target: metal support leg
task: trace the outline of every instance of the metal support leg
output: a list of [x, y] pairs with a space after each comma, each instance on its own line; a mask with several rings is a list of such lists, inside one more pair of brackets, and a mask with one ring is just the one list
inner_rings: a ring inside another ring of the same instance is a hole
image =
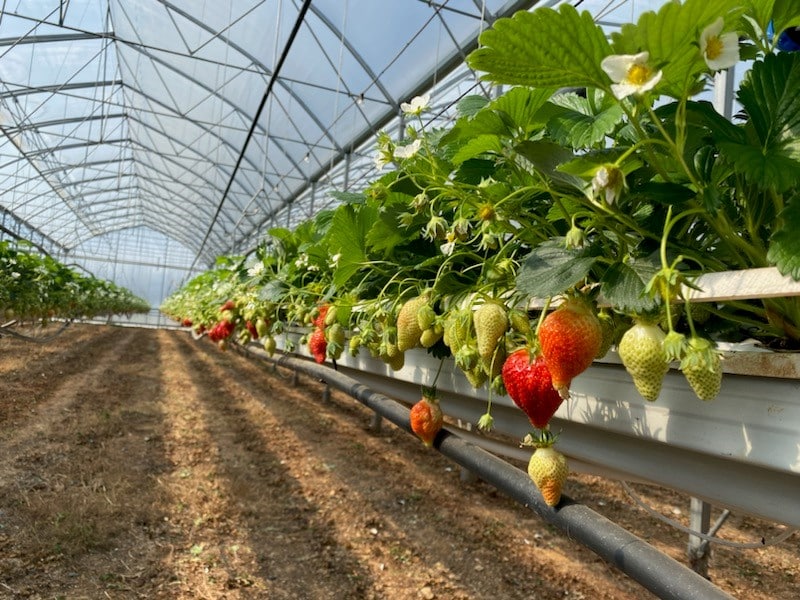
[[383, 417], [379, 413], [375, 412], [372, 416], [369, 426], [369, 430], [373, 433], [381, 433], [382, 427]]
[[460, 467], [460, 481], [463, 483], [474, 483], [478, 481], [478, 476], [472, 471], [464, 467]]
[[293, 387], [298, 385], [299, 381], [299, 375], [298, 371], [294, 370], [292, 374], [292, 377], [291, 384]]
[[331, 396], [331, 394], [330, 387], [326, 384], [323, 389], [322, 396], [322, 403], [326, 403], [330, 402]]
[[[690, 535], [687, 549], [687, 553], [691, 567], [694, 571], [708, 579], [708, 565], [710, 554], [710, 547], [706, 540], [694, 535]], [[711, 505], [697, 498], [692, 497], [690, 508], [690, 528], [704, 534], [709, 533], [710, 525]]]

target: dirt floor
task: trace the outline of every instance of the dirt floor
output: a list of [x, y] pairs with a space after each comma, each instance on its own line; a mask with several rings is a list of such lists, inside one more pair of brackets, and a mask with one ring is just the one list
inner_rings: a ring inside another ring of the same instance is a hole
[[[371, 412], [337, 391], [324, 403], [322, 384], [302, 375], [294, 386], [290, 373], [179, 332], [73, 325], [51, 343], [36, 344], [0, 337], [0, 598], [61, 599], [456, 599], [645, 599], [653, 595], [483, 482], [462, 480], [459, 468], [434, 451], [426, 451], [416, 438], [386, 422], [378, 432], [370, 431]], [[714, 584], [738, 598], [800, 598], [800, 552], [798, 533], [781, 544], [756, 550], [714, 548], [709, 574]], [[572, 474], [566, 492], [686, 564], [686, 536], [651, 517], [635, 506], [618, 482]], [[637, 484], [636, 491], [665, 514], [685, 522], [690, 499], [667, 491]], [[727, 539], [749, 542], [780, 531], [770, 524], [734, 515], [720, 531]]]

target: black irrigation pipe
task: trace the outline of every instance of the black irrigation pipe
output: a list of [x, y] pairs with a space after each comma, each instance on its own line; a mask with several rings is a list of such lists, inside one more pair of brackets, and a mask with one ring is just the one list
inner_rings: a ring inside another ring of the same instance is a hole
[[[434, 442], [434, 448], [457, 464], [473, 473], [565, 533], [568, 538], [585, 546], [660, 598], [674, 600], [697, 600], [732, 599], [734, 598], [694, 571], [661, 552], [643, 540], [586, 506], [564, 496], [556, 508], [548, 507], [526, 473], [494, 455], [448, 431], [442, 430]], [[245, 349], [247, 353], [311, 376], [349, 395], [402, 429], [411, 433], [408, 407], [331, 368], [307, 360], [286, 355], [271, 359], [263, 350], [251, 345]]]

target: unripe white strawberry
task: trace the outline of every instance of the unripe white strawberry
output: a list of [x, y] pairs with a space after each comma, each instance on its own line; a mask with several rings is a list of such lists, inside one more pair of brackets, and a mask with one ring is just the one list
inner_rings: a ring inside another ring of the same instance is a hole
[[720, 391], [722, 379], [721, 356], [711, 341], [693, 335], [689, 340], [680, 368], [688, 382], [699, 399], [706, 401], [713, 400]]
[[404, 352], [419, 345], [420, 337], [423, 331], [420, 327], [417, 315], [421, 307], [428, 303], [428, 299], [424, 296], [417, 296], [405, 302], [399, 311], [396, 324], [397, 330], [397, 344], [399, 351]]
[[529, 460], [528, 469], [529, 476], [541, 493], [547, 506], [556, 506], [560, 501], [563, 487], [569, 472], [566, 458], [552, 446], [547, 445], [542, 447], [537, 447]]
[[637, 322], [623, 334], [618, 347], [619, 355], [640, 394], [647, 400], [652, 401], [656, 400], [661, 390], [663, 379], [669, 368], [669, 364], [664, 351], [663, 344], [666, 334], [657, 326], [652, 324]]
[[483, 304], [476, 310], [473, 316], [473, 322], [475, 330], [479, 356], [485, 361], [490, 361], [500, 339], [507, 331], [509, 327], [509, 321], [505, 307], [498, 303], [489, 301]]

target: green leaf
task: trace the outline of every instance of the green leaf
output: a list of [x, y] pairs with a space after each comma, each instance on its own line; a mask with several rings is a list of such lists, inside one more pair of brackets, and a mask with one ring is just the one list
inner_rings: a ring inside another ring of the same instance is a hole
[[547, 298], [563, 293], [583, 280], [589, 273], [596, 261], [596, 257], [588, 256], [585, 251], [568, 250], [564, 246], [564, 238], [555, 238], [543, 243], [532, 251], [522, 264], [517, 275], [517, 289], [530, 297]]
[[604, 299], [617, 309], [625, 312], [642, 313], [653, 310], [656, 306], [655, 300], [644, 294], [645, 287], [649, 277], [644, 279], [641, 274], [626, 264], [619, 262], [609, 267], [603, 275], [600, 282], [600, 290]]
[[359, 206], [358, 210], [352, 205], [342, 205], [336, 209], [330, 233], [330, 244], [331, 254], [340, 254], [336, 271], [334, 275], [334, 284], [341, 287], [360, 269], [367, 260], [367, 235], [377, 217], [377, 209], [366, 205]]
[[328, 192], [331, 197], [336, 199], [343, 203], [354, 204], [360, 204], [365, 202], [367, 197], [362, 193], [357, 193], [335, 190], [333, 190]]
[[585, 182], [580, 178], [568, 173], [563, 173], [558, 170], [559, 165], [572, 161], [574, 157], [573, 153], [568, 149], [556, 143], [544, 140], [538, 141], [526, 141], [519, 144], [515, 148], [519, 154], [531, 162], [538, 172], [552, 180], [564, 183], [578, 190], [584, 190]]
[[458, 150], [452, 158], [453, 164], [458, 165], [466, 161], [487, 153], [492, 153], [501, 154], [503, 149], [502, 143], [497, 135], [483, 134], [472, 138]]
[[469, 159], [462, 163], [454, 176], [454, 180], [460, 182], [472, 185], [477, 185], [483, 180], [492, 176], [496, 170], [496, 166], [494, 160]]
[[369, 248], [376, 252], [382, 252], [391, 251], [396, 247], [419, 237], [422, 224], [427, 220], [424, 216], [420, 217], [419, 227], [413, 225], [406, 228], [399, 226], [399, 218], [402, 213], [408, 211], [408, 207], [403, 208], [400, 204], [383, 208], [385, 209], [379, 212], [376, 220], [367, 235], [366, 242]]
[[597, 145], [605, 139], [607, 135], [611, 134], [621, 121], [624, 114], [621, 105], [615, 102], [604, 102], [604, 94], [596, 89], [588, 92], [594, 98], [585, 98], [573, 93], [555, 95], [551, 102], [563, 109], [548, 122], [548, 128], [556, 141], [574, 148], [589, 148]]
[[796, 53], [783, 53], [775, 55], [767, 55], [764, 60], [756, 63], [741, 84], [738, 97], [750, 119], [760, 142], [766, 146], [778, 146], [786, 144], [796, 144], [800, 128], [800, 96], [796, 93], [800, 82], [800, 56]]
[[594, 21], [589, 12], [580, 13], [568, 4], [563, 4], [558, 11], [548, 8], [541, 8], [531, 12], [519, 11], [512, 17], [497, 20], [492, 28], [484, 32], [480, 38], [481, 47], [471, 53], [467, 58], [468, 65], [473, 69], [485, 72], [483, 79], [502, 84], [514, 84], [546, 88], [569, 87], [591, 87], [608, 88], [609, 79], [599, 65], [603, 58], [611, 52], [604, 32]]
[[479, 95], [467, 95], [456, 103], [456, 109], [458, 117], [472, 117], [489, 103], [489, 101], [485, 96]]
[[498, 111], [508, 116], [513, 126], [525, 132], [529, 132], [536, 125], [543, 126], [544, 122], [537, 118], [540, 110], [552, 96], [553, 89], [534, 89], [526, 87], [517, 87], [510, 90], [495, 100], [489, 105], [490, 109]]
[[786, 204], [779, 217], [782, 223], [782, 227], [772, 235], [767, 256], [767, 260], [778, 268], [781, 274], [792, 277], [796, 281], [800, 280], [800, 194], [795, 194]]
[[773, 189], [779, 192], [783, 192], [800, 183], [800, 162], [796, 158], [798, 149], [796, 144], [789, 157], [782, 148], [770, 148], [762, 149], [752, 145], [722, 142], [718, 145], [733, 166], [736, 172], [744, 175], [748, 182], [763, 189]]
[[[612, 34], [614, 52], [620, 54], [634, 54], [648, 50], [651, 67], [662, 70], [662, 78], [656, 89], [660, 92], [679, 99], [699, 90], [700, 74], [707, 72], [708, 68], [700, 52], [698, 43], [702, 31], [719, 17], [728, 15], [732, 3], [728, 0], [687, 0], [683, 3], [666, 2], [657, 13], [650, 11], [643, 13], [636, 24], [625, 24], [620, 31]], [[737, 18], [730, 14], [726, 22], [735, 23]]]

